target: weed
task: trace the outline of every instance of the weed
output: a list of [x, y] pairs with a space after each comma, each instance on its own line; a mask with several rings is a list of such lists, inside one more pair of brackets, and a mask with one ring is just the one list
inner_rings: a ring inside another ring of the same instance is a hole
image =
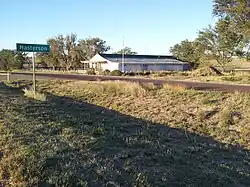
[[44, 101], [42, 102], [46, 101], [46, 95], [42, 93], [36, 92], [35, 93], [33, 89], [29, 89], [25, 88], [23, 89], [24, 95], [25, 96], [29, 98], [32, 98], [40, 101]]
[[104, 135], [104, 129], [100, 127], [99, 127], [95, 129], [94, 130], [93, 134], [97, 136], [100, 135]]
[[174, 92], [182, 92], [186, 91], [186, 87], [182, 85], [178, 85], [164, 84], [163, 87], [163, 89], [167, 91], [170, 90]]
[[229, 128], [229, 126], [233, 124], [232, 112], [230, 108], [227, 107], [223, 109], [220, 114], [219, 119], [219, 124], [221, 128], [221, 130], [223, 129], [227, 131]]
[[154, 91], [160, 88], [160, 86], [158, 86], [153, 83], [147, 83], [145, 84], [141, 84], [141, 87], [147, 91]]
[[202, 122], [206, 119], [206, 115], [204, 111], [199, 111], [197, 114], [197, 120], [201, 122]]
[[150, 187], [150, 185], [147, 180], [147, 177], [141, 173], [140, 173], [136, 176], [135, 183], [134, 182], [133, 187]]

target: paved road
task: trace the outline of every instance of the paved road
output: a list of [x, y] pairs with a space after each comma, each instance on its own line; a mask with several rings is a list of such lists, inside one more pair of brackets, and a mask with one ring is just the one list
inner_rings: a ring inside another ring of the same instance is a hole
[[[217, 91], [228, 92], [233, 92], [237, 91], [244, 92], [249, 92], [250, 94], [250, 86], [242, 85], [223, 84], [219, 83], [206, 83], [187, 81], [167, 80], [151, 79], [143, 78], [127, 77], [123, 77], [101, 76], [79, 75], [65, 74], [61, 74], [41, 73], [37, 73], [37, 80], [44, 80], [42, 79], [51, 80], [57, 79], [64, 80], [84, 80], [93, 81], [100, 80], [98, 81], [113, 80], [118, 80], [134, 82], [145, 83], [153, 83], [158, 85], [167, 84], [177, 85], [181, 85], [187, 88], [191, 88], [197, 90]], [[11, 80], [32, 80], [32, 73], [13, 73], [11, 76]], [[7, 78], [4, 76], [0, 76], [0, 80], [4, 80]]]

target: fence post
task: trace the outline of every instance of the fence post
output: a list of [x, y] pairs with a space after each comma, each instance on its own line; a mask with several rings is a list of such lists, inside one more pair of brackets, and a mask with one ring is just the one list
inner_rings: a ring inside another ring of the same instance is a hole
[[10, 82], [10, 72], [7, 72], [6, 76], [7, 74], [7, 82]]

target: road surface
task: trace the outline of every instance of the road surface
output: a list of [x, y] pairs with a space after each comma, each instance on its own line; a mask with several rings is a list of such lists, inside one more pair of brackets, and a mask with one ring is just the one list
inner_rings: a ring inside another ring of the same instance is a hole
[[[157, 85], [167, 84], [176, 85], [181, 85], [189, 89], [201, 90], [212, 91], [233, 92], [237, 91], [242, 92], [249, 92], [250, 94], [250, 84], [249, 86], [245, 85], [234, 85], [230, 84], [214, 83], [206, 83], [189, 81], [171, 80], [150, 79], [148, 78], [126, 77], [101, 76], [82, 75], [64, 74], [41, 73], [37, 73], [37, 77], [36, 75], [37, 80], [53, 80], [57, 79], [64, 80], [82, 80], [93, 81], [100, 80], [98, 81], [117, 80], [144, 83], [153, 83]], [[10, 80], [32, 80], [32, 73], [12, 73], [10, 78], [12, 79]], [[0, 75], [0, 80], [6, 80], [6, 76]]]

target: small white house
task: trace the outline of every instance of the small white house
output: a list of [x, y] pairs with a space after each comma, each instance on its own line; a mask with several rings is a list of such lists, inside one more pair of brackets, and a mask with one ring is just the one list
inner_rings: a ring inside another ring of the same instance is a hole
[[124, 55], [124, 56], [120, 54], [96, 54], [95, 56], [88, 61], [81, 61], [84, 65], [84, 69], [93, 68], [97, 70], [97, 71], [104, 70], [111, 70], [109, 71], [118, 70], [127, 72], [148, 71], [183, 71], [190, 70], [191, 67], [189, 63], [179, 60], [173, 56], [168, 56], [146, 55]]

